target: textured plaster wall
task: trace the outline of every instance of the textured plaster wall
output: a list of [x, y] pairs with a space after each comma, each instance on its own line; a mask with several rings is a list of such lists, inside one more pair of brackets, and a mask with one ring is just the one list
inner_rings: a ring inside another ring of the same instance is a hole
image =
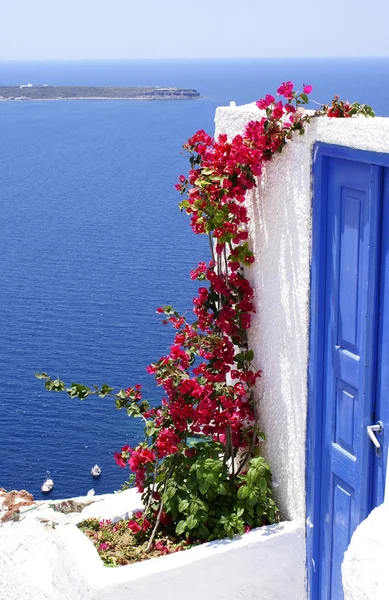
[[33, 600], [72, 600], [72, 595], [66, 595], [62, 590], [62, 582], [58, 582], [58, 586], [53, 585], [51, 574], [58, 555], [58, 550], [54, 530], [31, 517], [28, 522], [18, 523], [9, 522], [0, 525], [0, 600], [22, 600], [26, 599]]
[[[256, 292], [256, 311], [250, 333], [250, 343], [254, 350], [258, 367], [263, 369], [262, 390], [259, 394], [261, 423], [267, 438], [265, 453], [271, 465], [276, 486], [275, 491], [283, 517], [303, 521], [305, 517], [305, 473], [308, 351], [311, 238], [311, 165], [313, 144], [317, 141], [379, 152], [389, 152], [389, 119], [367, 119], [363, 118], [342, 120], [321, 118], [311, 124], [306, 135], [294, 139], [283, 152], [269, 163], [260, 181], [260, 186], [251, 195], [249, 202], [250, 223], [249, 228], [250, 240], [257, 260], [248, 272]], [[255, 104], [217, 108], [215, 121], [217, 134], [226, 133], [231, 137], [242, 132], [246, 123], [261, 116]]]
[[[257, 260], [247, 272], [255, 290], [257, 311], [249, 333], [250, 343], [255, 352], [256, 364], [263, 370], [262, 389], [263, 396], [260, 402], [261, 425], [267, 437], [266, 453], [271, 465], [275, 482], [277, 499], [284, 518], [304, 521], [305, 507], [304, 485], [305, 473], [305, 431], [309, 269], [310, 247], [310, 186], [309, 145], [304, 146], [298, 141], [268, 167], [261, 180], [261, 186], [250, 197], [248, 205], [251, 221], [249, 225], [250, 241]], [[254, 118], [258, 118], [259, 112], [255, 105], [233, 109], [218, 108], [216, 115], [216, 131], [231, 136], [242, 131], [244, 124]]]
[[389, 549], [389, 469], [387, 469], [384, 503], [372, 511], [368, 517], [360, 525], [354, 533], [342, 565], [342, 576], [345, 600], [387, 600], [389, 596], [389, 571], [388, 567]]
[[345, 600], [388, 600], [389, 594], [389, 571], [388, 567], [389, 553], [389, 503], [380, 506], [372, 511], [366, 520], [362, 522], [355, 532], [353, 536], [342, 566], [342, 576], [345, 595]]

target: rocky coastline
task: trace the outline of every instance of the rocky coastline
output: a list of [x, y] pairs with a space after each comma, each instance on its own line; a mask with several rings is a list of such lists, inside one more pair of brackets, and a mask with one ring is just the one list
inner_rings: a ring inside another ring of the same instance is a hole
[[184, 100], [200, 98], [200, 94], [194, 89], [187, 89], [171, 87], [144, 87], [82, 86], [54, 86], [42, 85], [24, 84], [20, 86], [0, 86], [0, 101], [20, 101], [53, 100], [140, 100], [144, 101], [161, 100]]

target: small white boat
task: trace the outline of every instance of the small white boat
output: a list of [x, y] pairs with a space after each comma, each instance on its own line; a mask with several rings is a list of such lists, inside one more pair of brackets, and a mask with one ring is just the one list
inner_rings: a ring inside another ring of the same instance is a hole
[[101, 473], [101, 468], [96, 464], [91, 470], [91, 475], [96, 478], [100, 477]]
[[49, 471], [47, 471], [46, 474], [46, 478], [41, 487], [41, 489], [43, 493], [47, 493], [51, 491], [52, 490], [54, 486], [54, 482], [50, 475]]

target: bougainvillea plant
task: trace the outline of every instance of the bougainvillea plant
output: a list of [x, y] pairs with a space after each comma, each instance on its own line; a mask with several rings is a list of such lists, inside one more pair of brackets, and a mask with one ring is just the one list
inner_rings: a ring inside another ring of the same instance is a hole
[[[278, 512], [272, 496], [270, 468], [260, 454], [261, 431], [255, 391], [261, 372], [255, 363], [253, 350], [249, 347], [247, 334], [255, 308], [253, 289], [244, 272], [255, 260], [248, 238], [247, 226], [249, 219], [245, 203], [246, 193], [256, 187], [264, 167], [297, 133], [302, 135], [312, 118], [325, 115], [329, 117], [375, 116], [370, 106], [342, 102], [336, 95], [330, 106], [324, 106], [315, 112], [305, 110], [312, 87], [305, 84], [300, 94], [289, 80], [277, 89], [280, 101], [269, 95], [257, 102], [258, 118], [247, 124], [242, 134], [229, 140], [224, 133], [215, 139], [201, 129], [183, 147], [189, 154], [190, 168], [188, 176], [180, 175], [176, 188], [184, 197], [179, 207], [189, 215], [193, 233], [209, 236], [210, 257], [191, 271], [190, 278], [200, 282], [191, 320], [175, 311], [171, 305], [158, 308], [165, 324], [172, 324], [175, 334], [169, 353], [146, 368], [165, 392], [161, 405], [156, 408], [144, 399], [139, 384], [116, 392], [108, 385], [89, 387], [74, 382], [69, 388], [59, 379], [53, 379], [44, 373], [36, 376], [44, 380], [47, 389], [83, 399], [92, 394], [115, 396], [117, 408], [125, 408], [129, 416], [144, 419], [145, 439], [134, 448], [125, 445], [114, 457], [118, 465], [131, 470], [136, 487], [143, 494], [144, 512], [126, 525], [135, 546], [137, 540], [146, 553], [170, 546], [161, 540], [167, 535], [180, 548], [180, 541], [202, 541], [241, 534], [248, 529], [277, 521]], [[109, 549], [96, 529], [91, 535], [97, 539], [99, 552], [106, 555]]]

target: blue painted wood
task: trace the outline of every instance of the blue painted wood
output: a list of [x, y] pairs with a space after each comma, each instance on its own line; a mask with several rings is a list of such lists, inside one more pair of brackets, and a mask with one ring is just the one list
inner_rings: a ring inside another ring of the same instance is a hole
[[325, 279], [322, 275], [325, 271], [325, 242], [327, 235], [326, 203], [323, 199], [327, 198], [328, 190], [326, 173], [328, 159], [321, 144], [315, 144], [313, 151], [313, 193], [312, 216], [312, 241], [310, 325], [308, 376], [307, 448], [306, 463], [306, 527], [307, 593], [309, 599], [318, 600], [319, 550], [319, 539], [318, 530], [320, 503], [322, 429], [321, 424], [322, 406], [321, 402], [323, 381], [324, 320], [318, 317], [323, 314], [325, 303]]
[[[366, 435], [366, 428], [373, 420], [373, 394], [375, 359], [375, 322], [376, 312], [373, 307], [376, 297], [378, 252], [377, 245], [380, 212], [379, 167], [357, 162], [330, 157], [328, 163], [326, 278], [325, 337], [323, 403], [323, 429], [320, 525], [320, 567], [319, 586], [322, 600], [342, 600], [341, 567], [342, 558], [356, 526], [369, 514], [372, 468], [371, 443]], [[343, 444], [342, 435], [350, 440], [350, 444]]]
[[317, 142], [314, 146], [314, 150], [313, 154], [314, 158], [314, 164], [315, 172], [321, 159], [330, 157], [339, 158], [346, 160], [350, 160], [354, 162], [373, 164], [378, 166], [389, 167], [389, 154], [362, 150], [353, 149], [347, 146], [336, 145]]
[[386, 470], [388, 466], [389, 428], [389, 167], [384, 170], [383, 185], [383, 198], [381, 244], [380, 279], [380, 293], [378, 319], [379, 324], [378, 333], [377, 368], [377, 378], [376, 401], [374, 420], [381, 420], [384, 427], [383, 435], [376, 436], [383, 448], [383, 455], [381, 459], [374, 455], [374, 484], [372, 505], [377, 506], [383, 502], [385, 489]]
[[[389, 166], [389, 156], [323, 144], [316, 144], [314, 152], [312, 264], [311, 271], [311, 316], [307, 445], [307, 566], [309, 598], [313, 600], [339, 600], [343, 598], [340, 571], [340, 566], [351, 535], [358, 524], [382, 498], [383, 460], [377, 459], [366, 434], [366, 427], [376, 416], [374, 405], [377, 357], [381, 364], [381, 375], [376, 378], [382, 399], [378, 411], [389, 410], [388, 391], [389, 374], [382, 365], [389, 362], [389, 320], [386, 327], [387, 336], [381, 336], [377, 349], [377, 313], [380, 309], [379, 318], [386, 312], [389, 319], [389, 180], [385, 188], [388, 197], [387, 216], [383, 221], [387, 229], [386, 242], [388, 246], [382, 255], [382, 267], [386, 274], [385, 294], [381, 289], [379, 299], [377, 284], [380, 277], [381, 204], [382, 198], [381, 181], [384, 169], [379, 166]], [[376, 472], [380, 475], [372, 481]]]

